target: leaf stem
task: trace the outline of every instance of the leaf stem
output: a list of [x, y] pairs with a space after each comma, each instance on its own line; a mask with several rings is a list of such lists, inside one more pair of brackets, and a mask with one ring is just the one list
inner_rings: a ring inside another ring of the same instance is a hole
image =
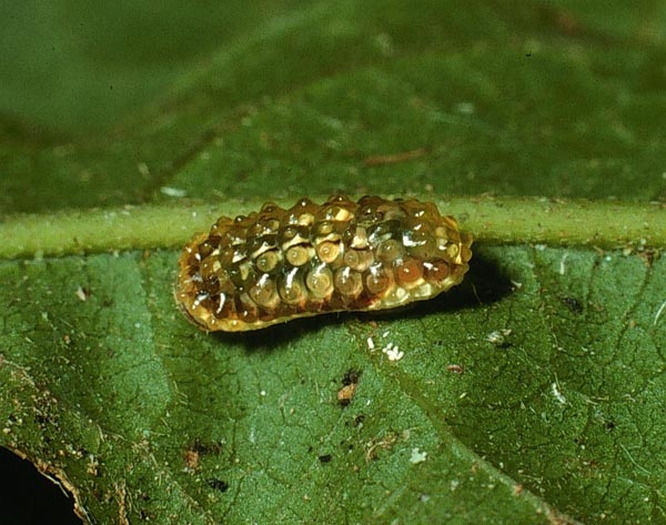
[[[422, 200], [434, 200], [442, 212], [458, 217], [463, 229], [472, 233], [476, 243], [509, 244], [583, 245], [605, 249], [631, 246], [666, 247], [666, 208], [659, 204], [629, 203], [602, 201], [556, 201], [540, 198], [496, 198], [492, 197], [436, 199], [431, 195], [415, 195]], [[64, 212], [48, 215], [18, 215], [5, 218], [0, 225], [0, 257], [5, 259], [94, 253], [125, 250], [182, 247], [196, 232], [207, 231], [220, 214], [233, 216], [259, 209], [261, 202], [232, 200], [218, 205], [180, 201], [175, 205], [163, 204]], [[292, 206], [294, 199], [277, 201], [283, 206]]]

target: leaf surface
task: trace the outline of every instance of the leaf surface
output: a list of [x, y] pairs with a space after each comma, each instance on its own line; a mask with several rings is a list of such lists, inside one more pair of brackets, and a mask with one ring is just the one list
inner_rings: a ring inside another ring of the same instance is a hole
[[[664, 426], [661, 422], [666, 321], [666, 263], [658, 255], [666, 240], [663, 120], [666, 6], [658, 0], [627, 9], [623, 3], [515, 2], [510, 9], [488, 1], [436, 3], [346, 0], [337, 4], [294, 2], [256, 9], [229, 3], [228, 10], [191, 8], [174, 38], [159, 37], [174, 24], [165, 13], [147, 33], [150, 10], [122, 5], [121, 37], [88, 12], [82, 29], [68, 32], [67, 8], [81, 7], [74, 0], [36, 12], [36, 35], [4, 69], [15, 74], [0, 93], [1, 236], [0, 444], [27, 458], [74, 494], [78, 514], [90, 522], [285, 523], [643, 523], [664, 521]], [[351, 313], [314, 317], [246, 335], [205, 334], [188, 324], [173, 305], [172, 290], [180, 244], [220, 215], [251, 211], [268, 199], [287, 204], [302, 196], [337, 192], [411, 195], [435, 201], [477, 237], [470, 276], [457, 290], [409, 309], [374, 316]], [[360, 377], [350, 404], [343, 408], [336, 398], [351, 370]], [[46, 100], [28, 80], [27, 71], [49, 80], [61, 75]], [[15, 35], [28, 14], [17, 5], [4, 35]], [[61, 47], [40, 55], [40, 46], [54, 36]], [[112, 96], [99, 95], [104, 83], [115, 85]], [[395, 346], [405, 354], [398, 361], [388, 359]]]

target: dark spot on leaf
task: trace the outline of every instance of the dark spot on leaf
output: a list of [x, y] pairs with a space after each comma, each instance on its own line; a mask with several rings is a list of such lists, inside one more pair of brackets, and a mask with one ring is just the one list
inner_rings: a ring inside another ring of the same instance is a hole
[[351, 367], [344, 375], [342, 381], [343, 387], [337, 392], [337, 398], [339, 403], [343, 408], [349, 405], [354, 397], [359, 380], [360, 374], [361, 372]]
[[354, 426], [358, 426], [357, 427], [363, 424], [365, 417], [363, 414], [358, 414], [354, 419]]
[[222, 443], [219, 442], [207, 443], [198, 438], [195, 438], [192, 443], [189, 449], [202, 455], [213, 454], [211, 455], [216, 455], [220, 453], [222, 449]]
[[346, 386], [348, 385], [355, 384], [359, 382], [360, 374], [361, 372], [351, 367], [344, 375], [342, 380], [342, 384]]
[[572, 313], [577, 314], [581, 314], [583, 311], [583, 307], [581, 303], [574, 297], [567, 296], [560, 299], [562, 304], [566, 306]]
[[325, 455], [320, 455], [318, 458], [320, 462], [324, 464], [329, 463], [330, 463], [332, 459], [332, 455], [330, 454], [323, 454]]
[[206, 482], [210, 487], [221, 492], [225, 492], [227, 491], [229, 487], [228, 483], [224, 481], [217, 478], [210, 478], [206, 480]]

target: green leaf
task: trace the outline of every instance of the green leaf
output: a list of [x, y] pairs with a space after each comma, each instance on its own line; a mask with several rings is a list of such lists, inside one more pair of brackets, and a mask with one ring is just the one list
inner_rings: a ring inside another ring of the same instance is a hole
[[[49, 6], [12, 7], [0, 36], [14, 51], [0, 60], [9, 80], [0, 92], [0, 164], [0, 283], [0, 444], [26, 458], [72, 493], [79, 516], [88, 522], [221, 523], [473, 523], [662, 522], [666, 428], [661, 422], [666, 340], [666, 262], [658, 254], [666, 242], [666, 137], [663, 132], [666, 7], [656, 0], [638, 5], [517, 1], [507, 8], [489, 1], [413, 2], [378, 0], [248, 6], [243, 2], [189, 6], [168, 2], [158, 14], [135, 3], [121, 3], [117, 12], [65, 0]], [[457, 216], [476, 239], [470, 273], [460, 288], [407, 310], [375, 315], [349, 313], [316, 317], [249, 334], [205, 334], [186, 322], [175, 307], [172, 292], [180, 246], [218, 216], [248, 212], [269, 199], [289, 204], [302, 195], [322, 196], [340, 190], [351, 193], [414, 194]], [[343, 408], [336, 397], [350, 371], [360, 374], [352, 400]], [[76, 30], [68, 22], [70, 12], [82, 13]], [[404, 352], [401, 360], [389, 360], [388, 347]]]

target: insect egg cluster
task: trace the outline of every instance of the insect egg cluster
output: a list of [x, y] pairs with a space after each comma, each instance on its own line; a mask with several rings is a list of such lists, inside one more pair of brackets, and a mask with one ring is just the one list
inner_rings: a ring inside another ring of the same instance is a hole
[[175, 295], [180, 308], [190, 320], [205, 330], [241, 331], [258, 329], [295, 318], [326, 312], [349, 310], [376, 310], [396, 307], [417, 300], [427, 299], [447, 290], [462, 280], [471, 257], [471, 236], [460, 232], [456, 220], [448, 216], [442, 217], [434, 204], [410, 199], [387, 200], [377, 196], [366, 196], [355, 202], [342, 195], [335, 195], [321, 206], [304, 197], [288, 210], [267, 202], [260, 211], [234, 218], [220, 217], [208, 233], [197, 236], [185, 247], [179, 262], [179, 275]]

